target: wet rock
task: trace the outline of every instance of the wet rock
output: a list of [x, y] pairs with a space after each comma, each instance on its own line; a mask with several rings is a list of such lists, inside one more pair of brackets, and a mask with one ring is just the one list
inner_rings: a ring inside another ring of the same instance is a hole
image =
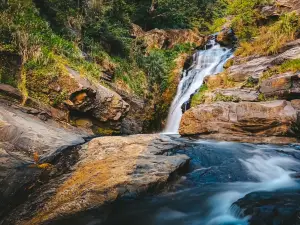
[[299, 203], [300, 199], [300, 193], [295, 191], [295, 192], [289, 191], [279, 191], [275, 192], [255, 192], [247, 195], [243, 198], [234, 203], [233, 206], [240, 208], [240, 217], [251, 216], [249, 220], [249, 225], [271, 225], [276, 224], [285, 225], [300, 224], [300, 207]]
[[205, 104], [192, 108], [185, 113], [182, 118], [179, 131], [181, 135], [196, 135], [219, 134], [225, 136], [234, 136], [273, 137], [298, 136], [294, 131], [294, 126], [297, 126], [297, 112], [288, 101], [279, 101], [263, 102], [242, 102], [238, 103], [228, 102], [218, 102], [211, 104]]
[[172, 140], [168, 137], [161, 135], [135, 135], [126, 137], [103, 137], [94, 139], [82, 148], [79, 152], [78, 162], [70, 168], [70, 173], [52, 180], [28, 199], [25, 204], [21, 205], [8, 216], [4, 221], [8, 223], [25, 224], [41, 224], [46, 221], [51, 221], [64, 218], [71, 215], [74, 216], [91, 209], [95, 209], [104, 205], [112, 202], [121, 197], [134, 197], [142, 194], [150, 190], [154, 191], [163, 187], [171, 177], [171, 174], [185, 167], [190, 159], [184, 155], [169, 155], [165, 153], [181, 145], [177, 142]]
[[232, 29], [228, 28], [227, 29], [223, 29], [223, 30], [219, 32], [216, 38], [216, 40], [220, 45], [225, 46], [229, 46], [229, 47], [234, 45], [237, 39], [236, 38]]
[[264, 94], [267, 97], [276, 97], [282, 99], [288, 99], [299, 98], [300, 96], [300, 75], [298, 72], [297, 74], [287, 73], [288, 74], [284, 74], [274, 77], [272, 77], [268, 79], [263, 81], [261, 85], [260, 92]]

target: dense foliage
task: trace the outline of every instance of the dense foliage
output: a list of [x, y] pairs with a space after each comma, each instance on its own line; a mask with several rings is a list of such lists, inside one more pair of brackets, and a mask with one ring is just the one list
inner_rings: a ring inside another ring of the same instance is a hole
[[[276, 53], [285, 43], [294, 39], [299, 34], [300, 26], [299, 17], [292, 13], [283, 15], [279, 18], [266, 18], [261, 12], [262, 7], [269, 4], [273, 4], [273, 0], [63, 0], [0, 0], [0, 81], [18, 87], [23, 93], [25, 97], [29, 95], [48, 104], [57, 105], [65, 99], [65, 91], [61, 90], [61, 95], [49, 100], [42, 87], [46, 85], [48, 81], [67, 75], [66, 67], [79, 71], [82, 76], [86, 76], [97, 82], [103, 82], [100, 75], [104, 72], [111, 75], [114, 83], [129, 93], [160, 102], [156, 107], [166, 115], [170, 101], [170, 95], [174, 94], [173, 87], [171, 93], [168, 89], [174, 82], [176, 78], [172, 75], [175, 65], [174, 59], [185, 52], [191, 52], [194, 46], [179, 44], [169, 49], [153, 49], [145, 51], [144, 45], [136, 42], [132, 35], [132, 24], [136, 24], [146, 31], [156, 28], [165, 29], [176, 29], [189, 28], [207, 34], [220, 30], [225, 23], [229, 23], [239, 40], [239, 48], [235, 54], [245, 56], [256, 54], [267, 55]], [[201, 90], [199, 94], [194, 97], [195, 101], [200, 101], [205, 90]], [[169, 94], [168, 101], [161, 99], [165, 92]], [[12, 69], [16, 64], [20, 64], [20, 72]]]

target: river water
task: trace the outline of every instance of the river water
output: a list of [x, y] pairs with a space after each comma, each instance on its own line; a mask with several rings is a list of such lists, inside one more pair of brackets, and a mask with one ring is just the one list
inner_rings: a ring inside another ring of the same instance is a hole
[[[205, 76], [221, 72], [225, 63], [232, 55], [232, 50], [219, 46], [212, 37], [205, 49], [194, 54], [194, 63], [188, 70], [184, 72], [178, 88], [177, 94], [171, 106], [165, 133], [178, 141], [184, 142], [188, 146], [170, 154], [179, 153], [188, 155], [191, 159], [188, 170], [182, 177], [159, 194], [155, 195], [149, 195], [143, 198], [123, 199], [113, 204], [112, 209], [105, 220], [104, 225], [247, 225], [300, 225], [300, 187], [298, 177], [300, 177], [300, 146], [284, 146], [208, 141], [183, 139], [177, 135], [182, 114], [182, 107], [202, 84]], [[90, 225], [99, 224], [98, 215], [94, 215], [96, 219], [92, 219]]]
[[[112, 212], [105, 223], [107, 225], [118, 225], [122, 224], [127, 225], [245, 225], [250, 223], [251, 217], [242, 214], [243, 209], [233, 204], [237, 201], [249, 193], [265, 191], [272, 193], [275, 191], [287, 191], [295, 194], [299, 192], [300, 187], [297, 179], [293, 178], [295, 174], [300, 173], [300, 152], [299, 147], [291, 146], [261, 145], [223, 142], [205, 141], [189, 141], [181, 138], [182, 141], [189, 142], [190, 146], [177, 152], [186, 154], [191, 157], [191, 161], [188, 173], [183, 176], [179, 181], [174, 184], [161, 194], [154, 196], [150, 196], [137, 200], [123, 200], [115, 204]], [[255, 201], [256, 203], [261, 201], [262, 207], [268, 207], [269, 214], [277, 210], [284, 211], [283, 216], [281, 214], [269, 219], [272, 223], [269, 225], [290, 225], [299, 223], [283, 222], [289, 218], [298, 210], [284, 204], [277, 206], [270, 201], [265, 206], [259, 195]], [[259, 225], [268, 224], [260, 222], [256, 223], [252, 221], [251, 224]], [[281, 223], [275, 223], [278, 219]]]
[[213, 37], [208, 44], [206, 50], [201, 50], [194, 54], [194, 63], [189, 69], [185, 71], [178, 87], [177, 94], [171, 106], [165, 133], [178, 141], [186, 142], [186, 147], [172, 154], [181, 153], [190, 156], [191, 160], [188, 171], [180, 180], [168, 187], [163, 193], [137, 199], [124, 199], [114, 204], [113, 208], [104, 225], [233, 225], [300, 225], [300, 183], [298, 179], [300, 172], [300, 146], [288, 146], [264, 145], [196, 140], [181, 138], [177, 135], [182, 114], [182, 107], [201, 86], [205, 77], [222, 71], [225, 63], [232, 55], [232, 50], [219, 46]]

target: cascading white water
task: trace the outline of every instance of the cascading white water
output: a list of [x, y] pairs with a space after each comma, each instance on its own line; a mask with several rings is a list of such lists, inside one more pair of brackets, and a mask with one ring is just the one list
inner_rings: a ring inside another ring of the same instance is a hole
[[169, 113], [167, 124], [165, 129], [165, 133], [178, 133], [179, 126], [182, 115], [182, 111], [181, 106], [185, 103], [190, 99], [191, 95], [195, 93], [201, 86], [203, 83], [204, 78], [208, 75], [216, 74], [222, 72], [225, 63], [232, 55], [231, 49], [229, 49], [222, 47], [215, 41], [215, 37], [213, 37], [206, 46], [211, 47], [207, 50], [203, 50], [199, 51], [193, 55], [193, 64], [188, 70], [183, 72], [183, 77], [179, 83], [176, 96], [172, 103]]
[[274, 191], [280, 189], [299, 188], [299, 184], [289, 176], [294, 172], [288, 169], [294, 165], [299, 165], [299, 163], [292, 159], [278, 156], [274, 157], [263, 155], [254, 155], [253, 157], [246, 160], [240, 160], [244, 166], [248, 169], [249, 174], [259, 180], [259, 182], [241, 182], [229, 184], [227, 188], [232, 190], [221, 193], [214, 196], [210, 199], [210, 203], [213, 210], [212, 211], [204, 223], [208, 225], [233, 224], [240, 225], [247, 225], [249, 217], [241, 218], [236, 217], [232, 211], [231, 205], [236, 201], [249, 193], [257, 191]]

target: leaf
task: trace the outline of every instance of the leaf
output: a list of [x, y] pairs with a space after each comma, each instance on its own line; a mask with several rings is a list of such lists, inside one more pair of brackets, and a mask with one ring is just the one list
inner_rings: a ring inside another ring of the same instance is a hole
[[39, 158], [38, 152], [34, 152], [33, 156], [35, 164], [38, 164]]
[[52, 165], [48, 163], [42, 163], [44, 164], [39, 164], [37, 167], [41, 169], [45, 169], [53, 167], [52, 166]]

